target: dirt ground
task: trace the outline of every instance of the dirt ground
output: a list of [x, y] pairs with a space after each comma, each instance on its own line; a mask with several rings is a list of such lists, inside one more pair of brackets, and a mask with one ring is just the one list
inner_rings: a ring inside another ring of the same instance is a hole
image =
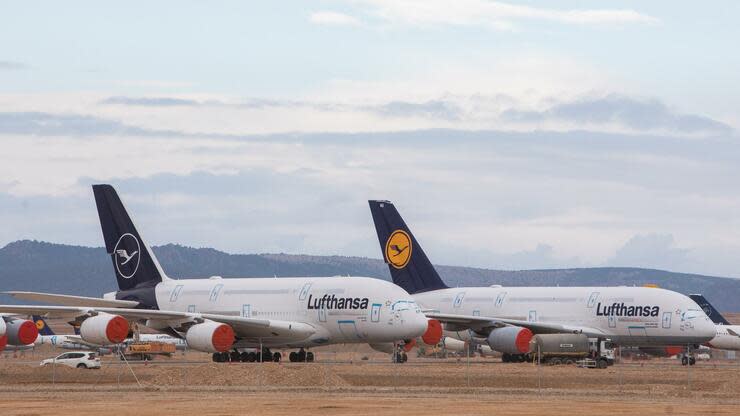
[[734, 361], [716, 361], [702, 362], [691, 368], [680, 366], [675, 360], [657, 359], [645, 362], [627, 362], [602, 370], [567, 367], [536, 367], [530, 363], [504, 364], [496, 359], [474, 358], [468, 365], [465, 359], [438, 360], [413, 357], [404, 365], [392, 365], [380, 355], [362, 361], [363, 352], [317, 352], [317, 363], [262, 363], [214, 364], [205, 354], [191, 353], [145, 365], [132, 363], [129, 367], [107, 356], [101, 370], [39, 367], [37, 358], [29, 355], [0, 359], [0, 415], [32, 415], [55, 414], [96, 415], [113, 411], [118, 415], [141, 415], [144, 408], [146, 414], [211, 415], [246, 414], [273, 415], [315, 414], [330, 415], [360, 414], [395, 415], [410, 412], [432, 412], [436, 414], [571, 415], [607, 413], [611, 415], [660, 414], [739, 414], [740, 364]]
[[[740, 415], [740, 361], [716, 359], [685, 368], [675, 360], [625, 361], [606, 370], [537, 366], [530, 363], [504, 364], [497, 358], [449, 359], [418, 358], [412, 353], [407, 364], [391, 365], [387, 356], [361, 345], [316, 349], [316, 363], [261, 363], [214, 364], [206, 353], [177, 354], [169, 359], [159, 359], [149, 364], [133, 363], [129, 366], [112, 357], [104, 357], [102, 370], [82, 370], [60, 367], [39, 367], [39, 362], [62, 352], [44, 348], [32, 352], [0, 355], [0, 415], [95, 415], [114, 413], [118, 416], [148, 414], [207, 415], [347, 415], [372, 414], [376, 416], [425, 413], [465, 415], [611, 415]], [[740, 314], [732, 314], [732, 321], [740, 321]]]

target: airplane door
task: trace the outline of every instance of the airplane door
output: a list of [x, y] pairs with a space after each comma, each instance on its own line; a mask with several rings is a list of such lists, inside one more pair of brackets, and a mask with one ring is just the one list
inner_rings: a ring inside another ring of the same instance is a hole
[[374, 304], [372, 305], [371, 314], [371, 322], [379, 322], [380, 318], [380, 310], [382, 306], [381, 304]]
[[458, 293], [453, 302], [453, 307], [455, 308], [459, 308], [462, 304], [463, 299], [465, 295], [465, 292], [460, 292], [462, 293]]
[[300, 301], [304, 301], [306, 298], [312, 285], [312, 283], [306, 283], [302, 288], [300, 293], [299, 295], [299, 299]]
[[506, 296], [507, 292], [502, 292], [498, 294], [498, 295], [495, 302], [495, 307], [501, 307]]
[[608, 317], [608, 326], [611, 328], [616, 328], [616, 319], [615, 315], [611, 314]]
[[587, 307], [589, 308], [593, 308], [599, 295], [599, 292], [592, 292], [590, 296], [589, 297]]
[[528, 322], [536, 322], [537, 320], [537, 314], [535, 310], [530, 310], [528, 316]]
[[251, 316], [251, 305], [249, 304], [245, 304], [243, 305], [242, 306], [242, 312], [241, 316], [245, 318], [250, 318]]
[[477, 309], [473, 311], [473, 316], [480, 316], [480, 310]]
[[322, 304], [318, 311], [319, 321], [322, 322], [326, 322], [327, 320], [327, 313], [325, 305]]
[[664, 312], [662, 318], [662, 328], [666, 329], [670, 329], [671, 327], [672, 312]]
[[176, 302], [179, 296], [182, 291], [183, 287], [183, 285], [176, 285], [171, 294], [169, 301], [172, 302]]
[[209, 298], [210, 303], [211, 302], [216, 302], [218, 298], [223, 287], [223, 284], [216, 284], [211, 291]]
[[191, 313], [195, 313], [196, 309], [196, 305], [189, 305], [188, 308], [188, 312]]

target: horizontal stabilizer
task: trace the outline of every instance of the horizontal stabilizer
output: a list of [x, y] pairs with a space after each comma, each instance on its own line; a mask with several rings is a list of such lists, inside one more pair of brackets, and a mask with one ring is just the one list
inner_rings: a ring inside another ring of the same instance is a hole
[[21, 291], [7, 291], [0, 293], [9, 295], [17, 299], [40, 302], [48, 303], [56, 305], [69, 306], [104, 307], [115, 308], [134, 308], [140, 304], [135, 301], [107, 299], [68, 295]]

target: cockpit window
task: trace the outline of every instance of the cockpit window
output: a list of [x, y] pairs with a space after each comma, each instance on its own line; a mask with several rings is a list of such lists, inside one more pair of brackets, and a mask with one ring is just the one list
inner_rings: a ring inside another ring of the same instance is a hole
[[698, 318], [702, 316], [703, 312], [699, 310], [693, 309], [692, 309], [685, 311], [682, 315], [682, 320], [690, 320]]
[[396, 312], [398, 312], [408, 310], [419, 310], [419, 308], [417, 304], [413, 301], [410, 301], [402, 300], [395, 302], [392, 306], [392, 310]]

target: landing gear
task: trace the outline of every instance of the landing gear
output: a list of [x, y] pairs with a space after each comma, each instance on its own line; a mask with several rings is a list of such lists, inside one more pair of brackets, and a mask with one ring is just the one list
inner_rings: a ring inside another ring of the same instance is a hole
[[507, 363], [518, 363], [528, 361], [528, 358], [526, 354], [515, 354], [503, 353], [502, 356], [502, 362]]
[[291, 352], [289, 355], [289, 362], [314, 362], [314, 352], [307, 352], [302, 348], [297, 352]]
[[684, 355], [681, 360], [683, 366], [690, 365], [692, 366], [696, 364], [696, 358], [693, 356], [688, 356]]

